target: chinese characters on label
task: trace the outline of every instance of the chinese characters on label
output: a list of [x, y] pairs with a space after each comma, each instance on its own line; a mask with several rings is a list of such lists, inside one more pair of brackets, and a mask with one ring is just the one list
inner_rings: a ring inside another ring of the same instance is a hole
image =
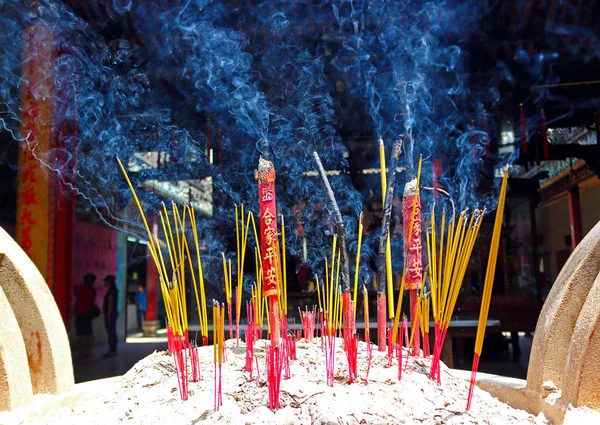
[[[406, 220], [408, 222], [405, 226], [405, 243], [408, 243], [408, 233], [411, 232], [410, 243], [406, 260], [407, 262], [407, 272], [405, 280], [408, 289], [416, 289], [420, 287], [422, 283], [423, 264], [422, 259], [421, 224], [421, 207], [418, 197], [416, 200], [412, 229], [410, 229], [410, 220]], [[411, 217], [414, 197], [410, 197], [405, 203], [404, 208], [405, 217]]]
[[279, 263], [278, 252], [279, 246], [278, 241], [276, 211], [276, 206], [274, 192], [273, 183], [261, 183], [259, 187], [260, 213], [261, 243], [261, 247], [263, 271], [263, 278], [264, 282], [263, 291], [264, 296], [271, 296], [277, 294], [279, 282], [279, 276], [278, 267]]

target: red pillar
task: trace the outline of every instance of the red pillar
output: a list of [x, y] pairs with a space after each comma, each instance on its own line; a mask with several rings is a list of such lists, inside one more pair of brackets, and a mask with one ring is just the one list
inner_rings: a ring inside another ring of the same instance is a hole
[[[21, 93], [21, 136], [19, 155], [17, 217], [16, 224], [16, 240], [33, 261], [51, 289], [63, 320], [67, 325], [73, 292], [73, 257], [74, 215], [75, 156], [77, 143], [76, 96], [75, 70], [70, 61], [57, 61], [57, 54], [66, 54], [57, 43], [53, 27], [39, 18], [29, 22], [23, 32], [22, 80]], [[36, 12], [34, 7], [28, 10], [34, 16]]]
[[578, 186], [576, 186], [568, 190], [568, 198], [569, 212], [571, 233], [572, 245], [573, 250], [577, 246], [582, 239], [583, 236], [582, 225], [580, 198]]
[[56, 121], [57, 133], [57, 149], [53, 151], [50, 161], [53, 168], [59, 170], [52, 179], [55, 203], [53, 234], [54, 238], [53, 263], [53, 293], [64, 321], [68, 324], [68, 313], [72, 302], [73, 286], [74, 237], [75, 215], [75, 195], [73, 189], [76, 183], [75, 172], [78, 134], [76, 100], [76, 82], [74, 78], [75, 68], [68, 60], [58, 65], [57, 76]]
[[[158, 274], [155, 264], [151, 259], [151, 255], [149, 249], [147, 248], [148, 252], [147, 259], [146, 282], [147, 301], [146, 318], [147, 321], [153, 321], [158, 320], [157, 307], [157, 296]], [[154, 238], [158, 232], [158, 225], [155, 213], [148, 216], [150, 229]]]

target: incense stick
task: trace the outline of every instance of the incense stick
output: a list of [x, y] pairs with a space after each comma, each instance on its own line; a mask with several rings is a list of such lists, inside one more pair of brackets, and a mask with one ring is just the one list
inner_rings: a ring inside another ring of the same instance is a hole
[[312, 157], [314, 165], [321, 177], [321, 181], [327, 195], [332, 210], [336, 225], [336, 231], [338, 235], [342, 258], [342, 288], [343, 292], [350, 292], [350, 286], [349, 265], [346, 241], [346, 234], [344, 222], [336, 201], [335, 196], [328, 179], [317, 152], [313, 152]]
[[355, 271], [354, 290], [353, 297], [354, 313], [355, 318], [356, 316], [357, 300], [358, 284], [358, 280], [360, 268], [360, 257], [362, 240], [363, 228], [363, 213], [361, 212], [359, 219], [358, 243], [357, 250], [355, 265]]
[[497, 260], [498, 248], [501, 235], [506, 193], [508, 176], [508, 165], [504, 170], [494, 225], [488, 260], [481, 307], [476, 339], [473, 364], [466, 410], [470, 410], [477, 371], [481, 354], [487, 321]]
[[[392, 154], [392, 160], [389, 173], [389, 185], [387, 186], [381, 234], [379, 240], [378, 263], [378, 309], [377, 313], [378, 321], [378, 345], [379, 351], [385, 351], [386, 342], [385, 329], [386, 325], [385, 304], [384, 300], [386, 287], [393, 287], [392, 278], [391, 261], [387, 261], [387, 243], [393, 203], [393, 199], [396, 181], [396, 175], [397, 163], [401, 154], [402, 140], [398, 139], [393, 145]], [[394, 318], [393, 303], [388, 317]]]
[[[388, 231], [386, 238], [385, 253], [385, 261], [388, 279], [387, 282], [387, 297], [389, 316], [390, 320], [394, 318], [393, 304], [393, 284], [391, 281], [391, 239]], [[386, 172], [387, 174], [385, 155], [385, 148], [383, 139], [379, 138], [380, 158], [380, 169], [382, 193], [382, 207], [385, 212], [387, 192], [387, 183]], [[393, 146], [392, 157], [392, 166], [389, 171], [394, 170], [394, 178], [395, 180], [396, 160], [394, 158], [394, 148]]]

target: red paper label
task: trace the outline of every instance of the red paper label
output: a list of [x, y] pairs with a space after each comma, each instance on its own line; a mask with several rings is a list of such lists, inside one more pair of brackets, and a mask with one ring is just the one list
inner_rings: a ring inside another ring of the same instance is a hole
[[422, 284], [422, 273], [423, 269], [422, 258], [421, 227], [421, 213], [420, 197], [416, 197], [416, 203], [412, 228], [412, 235], [410, 239], [410, 246], [407, 247], [410, 232], [413, 204], [415, 196], [411, 196], [403, 198], [403, 218], [404, 241], [407, 265], [405, 269], [405, 289], [420, 289]]
[[263, 294], [265, 297], [276, 296], [279, 285], [279, 248], [277, 226], [277, 214], [275, 194], [275, 172], [271, 165], [267, 170], [258, 172], [259, 188], [260, 220], [261, 244], [261, 248], [263, 275]]

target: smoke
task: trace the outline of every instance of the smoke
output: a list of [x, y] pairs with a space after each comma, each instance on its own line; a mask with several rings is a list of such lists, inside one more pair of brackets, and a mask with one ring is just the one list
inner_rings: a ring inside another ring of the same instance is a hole
[[[113, 0], [102, 3], [106, 14], [76, 2], [40, 1], [35, 9], [26, 10], [17, 0], [0, 0], [0, 36], [9, 42], [0, 45], [0, 126], [17, 141], [26, 137], [19, 133], [20, 89], [28, 83], [21, 75], [23, 29], [42, 21], [52, 29], [56, 52], [56, 123], [71, 122], [77, 129], [64, 148], [67, 158], [76, 145], [76, 186], [69, 188], [76, 193], [80, 209], [92, 209], [108, 225], [143, 235], [138, 215], [130, 213], [131, 197], [114, 157], [139, 167], [132, 176], [138, 188], [149, 182], [212, 178], [213, 217], [198, 217], [199, 233], [207, 245], [208, 261], [220, 261], [220, 251], [231, 251], [234, 229], [233, 206], [241, 204], [257, 212], [255, 171], [260, 149], [274, 160], [278, 175], [277, 194], [280, 211], [286, 218], [289, 253], [301, 257], [303, 237], [307, 236], [307, 262], [315, 272], [322, 270], [322, 261], [330, 249], [333, 225], [319, 180], [312, 172], [310, 154], [317, 150], [326, 169], [337, 172], [329, 177], [347, 226], [351, 251], [356, 251], [357, 219], [367, 199], [353, 172], [353, 143], [368, 137], [373, 155], [361, 158], [361, 165], [378, 168], [377, 139], [382, 138], [389, 154], [393, 140], [404, 139], [401, 180], [414, 178], [419, 157], [423, 155], [423, 184], [433, 185], [432, 158], [441, 159], [444, 170], [438, 182], [449, 191], [458, 208], [482, 206], [494, 193], [482, 198], [477, 192], [482, 159], [490, 136], [482, 131], [483, 106], [490, 111], [500, 98], [494, 80], [479, 88], [469, 80], [467, 44], [486, 9], [467, 1], [389, 1], [315, 0], [255, 2], [195, 0], [179, 1], [168, 9], [165, 3]], [[140, 153], [164, 152], [162, 167], [140, 167]], [[146, 208], [158, 209], [162, 199], [155, 190], [138, 191]], [[376, 234], [365, 235], [364, 256], [375, 258]], [[68, 167], [42, 164], [60, 176]], [[371, 180], [373, 193], [379, 193], [378, 180]], [[207, 154], [209, 146], [213, 149], [213, 164]], [[370, 273], [364, 272], [361, 279], [370, 280]], [[424, 194], [424, 205], [431, 200]]]

